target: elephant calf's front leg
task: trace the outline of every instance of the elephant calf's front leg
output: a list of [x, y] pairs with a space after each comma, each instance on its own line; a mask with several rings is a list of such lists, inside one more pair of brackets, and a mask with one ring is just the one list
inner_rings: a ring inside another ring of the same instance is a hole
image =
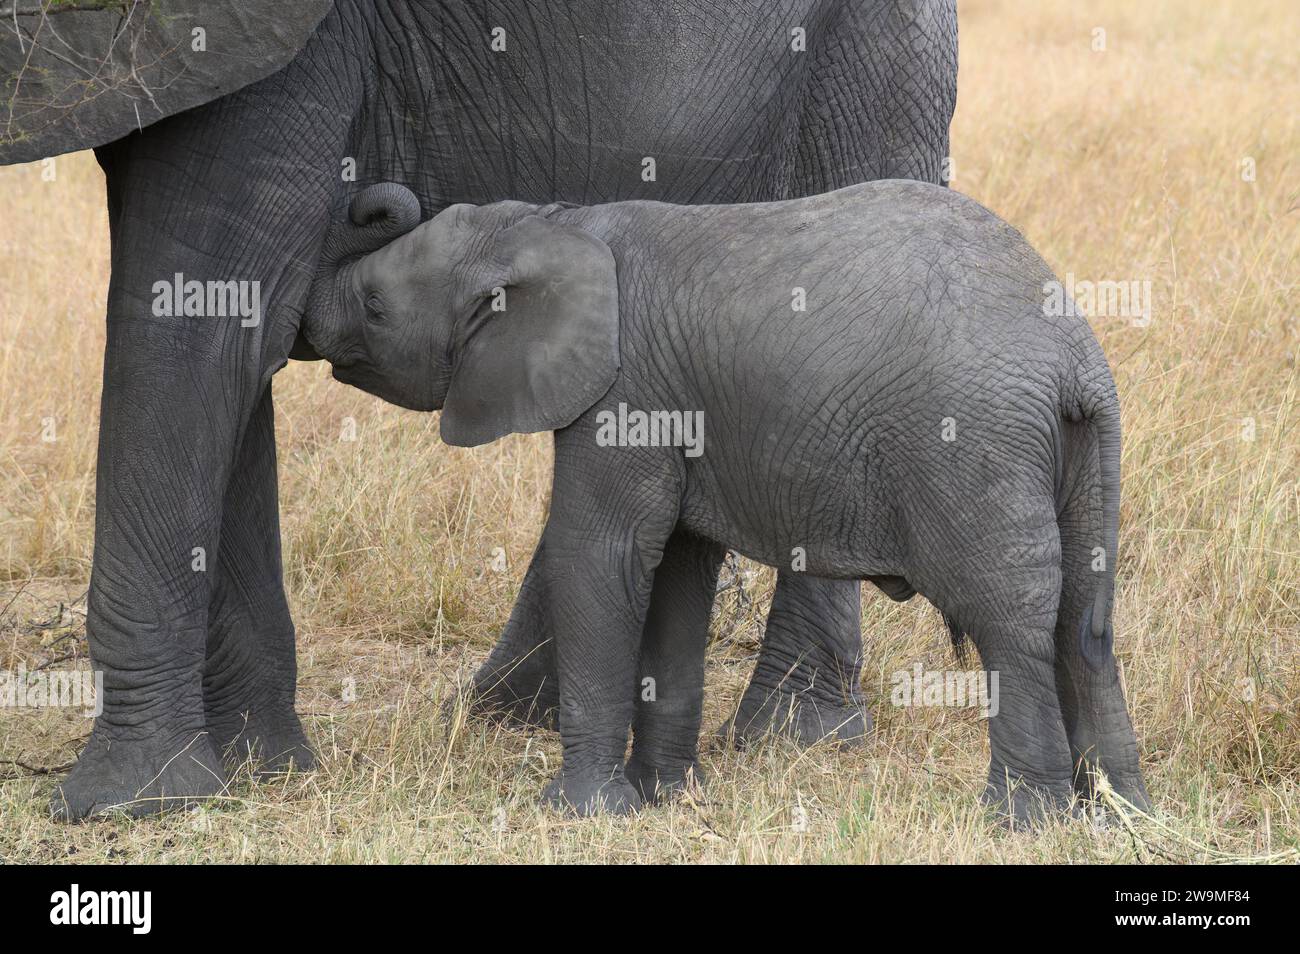
[[563, 745], [561, 774], [547, 786], [543, 801], [587, 815], [603, 809], [621, 814], [639, 808], [643, 798], [624, 773], [624, 759], [635, 706], [633, 692], [638, 652], [657, 568], [677, 517], [678, 483], [671, 456], [657, 449], [597, 448], [592, 433], [576, 426], [556, 434], [556, 458], [552, 509], [544, 535], [547, 558], [542, 569], [559, 678], [559, 727]]

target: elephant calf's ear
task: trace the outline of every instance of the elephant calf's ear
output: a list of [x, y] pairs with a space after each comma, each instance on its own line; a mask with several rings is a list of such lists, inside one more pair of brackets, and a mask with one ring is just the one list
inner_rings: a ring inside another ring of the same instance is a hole
[[442, 440], [457, 446], [476, 446], [508, 434], [555, 430], [569, 425], [610, 389], [618, 370], [618, 293], [615, 261], [607, 245], [583, 230], [531, 216], [501, 233], [476, 277], [463, 314], [458, 319], [453, 371], [441, 418]]

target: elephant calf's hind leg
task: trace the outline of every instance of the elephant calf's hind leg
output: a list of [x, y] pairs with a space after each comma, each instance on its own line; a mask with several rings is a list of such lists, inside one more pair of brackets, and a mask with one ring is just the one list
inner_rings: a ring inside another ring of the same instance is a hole
[[991, 758], [984, 799], [1002, 819], [1016, 826], [1032, 826], [1069, 808], [1073, 797], [1069, 747], [1056, 689], [1054, 628], [1060, 592], [1059, 550], [1053, 503], [1046, 497], [1033, 497], [999, 513], [985, 500], [973, 503], [926, 533], [926, 538], [977, 541], [934, 549], [943, 554], [926, 575], [938, 581], [922, 587], [941, 611], [953, 618], [973, 639], [983, 664], [986, 693]]

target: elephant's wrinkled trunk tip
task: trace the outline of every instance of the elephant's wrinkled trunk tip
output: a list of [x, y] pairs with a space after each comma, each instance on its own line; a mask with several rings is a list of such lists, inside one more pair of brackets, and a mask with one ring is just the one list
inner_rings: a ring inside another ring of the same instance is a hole
[[354, 197], [350, 203], [348, 221], [337, 221], [331, 228], [323, 258], [327, 263], [337, 266], [345, 259], [372, 252], [416, 227], [420, 223], [421, 213], [419, 201], [411, 190], [397, 183], [383, 182], [369, 186]]
[[415, 195], [405, 186], [392, 182], [381, 182], [368, 187], [354, 197], [349, 210], [351, 220], [356, 226], [364, 227], [377, 224], [377, 220], [383, 220], [395, 234], [402, 234], [417, 225], [420, 219], [420, 205]]

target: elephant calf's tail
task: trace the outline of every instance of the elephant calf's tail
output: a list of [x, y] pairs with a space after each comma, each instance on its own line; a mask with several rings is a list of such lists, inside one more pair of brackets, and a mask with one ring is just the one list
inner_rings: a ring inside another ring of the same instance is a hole
[[1076, 627], [1084, 657], [1096, 663], [1109, 658], [1113, 640], [1112, 617], [1120, 503], [1120, 450], [1121, 433], [1118, 400], [1111, 375], [1099, 345], [1089, 331], [1083, 353], [1063, 391], [1062, 407], [1063, 451], [1059, 528], [1061, 532], [1063, 585], [1060, 625]]
[[1117, 404], [1114, 396], [1102, 401], [1093, 418], [1097, 431], [1097, 449], [1100, 470], [1102, 501], [1102, 554], [1104, 565], [1100, 572], [1090, 616], [1090, 629], [1093, 639], [1101, 639], [1111, 628], [1116, 558], [1118, 550], [1118, 531], [1120, 500], [1120, 424]]

